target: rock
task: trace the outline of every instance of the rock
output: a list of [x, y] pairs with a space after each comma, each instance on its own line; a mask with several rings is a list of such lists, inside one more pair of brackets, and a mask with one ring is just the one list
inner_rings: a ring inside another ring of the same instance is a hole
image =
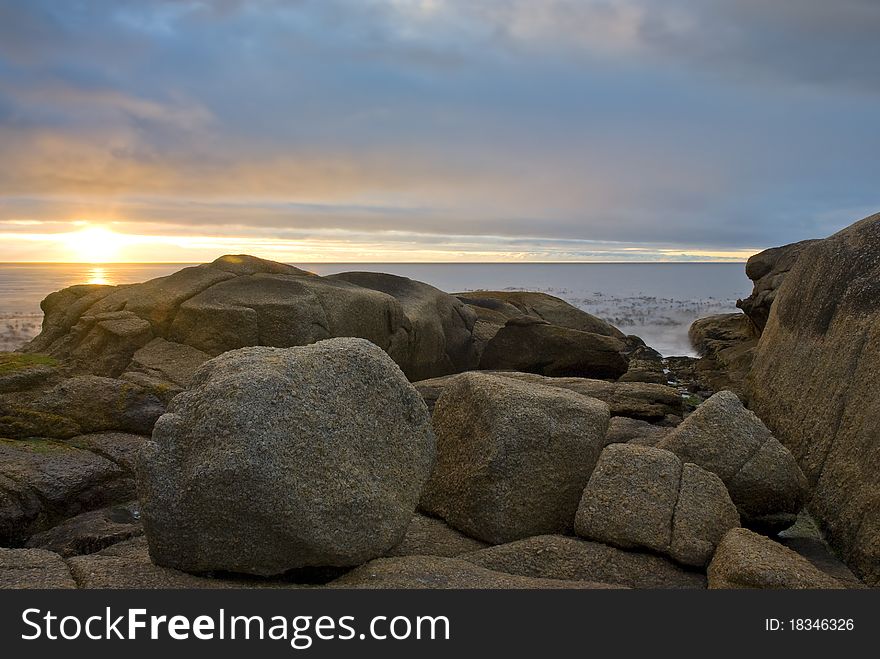
[[[663, 359], [660, 353], [644, 345], [640, 345], [628, 353], [628, 370], [617, 379], [621, 382], [643, 382], [664, 385], [668, 384], [669, 378], [664, 369]], [[627, 337], [628, 341], [641, 340], [637, 337]]]
[[187, 345], [167, 341], [161, 338], [155, 338], [149, 343], [135, 352], [127, 371], [142, 372], [182, 387], [188, 386], [195, 371], [211, 357], [207, 354]]
[[386, 556], [396, 556], [419, 555], [452, 557], [481, 549], [487, 546], [484, 542], [466, 536], [452, 528], [443, 521], [417, 513], [413, 517], [411, 522], [401, 543], [386, 552]]
[[757, 334], [748, 317], [740, 313], [717, 315], [699, 319], [692, 324], [689, 330], [689, 339], [701, 356], [695, 368], [695, 375], [709, 391], [731, 390], [744, 397], [746, 379], [753, 360], [757, 343]]
[[377, 347], [361, 339], [336, 339], [289, 349], [253, 347], [227, 353], [204, 364], [195, 375], [191, 389], [177, 396], [139, 456], [138, 479], [144, 523], [153, 559], [158, 565], [192, 572], [219, 570], [269, 576], [304, 566], [354, 566], [382, 554], [402, 541], [435, 457], [435, 442], [425, 404], [394, 362]]
[[50, 387], [0, 396], [0, 436], [11, 438], [43, 437], [65, 439], [81, 434], [111, 430], [142, 434], [149, 434], [155, 421], [165, 411], [165, 405], [155, 395], [134, 384], [116, 379], [93, 376], [78, 376], [62, 379]]
[[444, 519], [455, 528], [473, 537], [495, 544], [539, 534], [565, 532], [571, 529], [580, 496], [603, 446], [609, 415], [607, 406], [600, 401], [567, 391], [474, 372], [463, 374], [446, 386], [434, 409], [433, 423], [437, 438], [437, 464], [422, 494], [421, 508]]
[[[608, 405], [613, 416], [621, 416], [650, 421], [661, 421], [669, 415], [681, 415], [683, 410], [682, 398], [676, 390], [667, 386], [644, 383], [620, 383], [584, 378], [546, 377], [534, 374], [503, 371], [485, 371], [489, 374], [522, 382], [569, 390], [604, 402]], [[415, 382], [415, 386], [423, 397], [429, 409], [433, 411], [434, 405], [445, 387], [458, 376], [454, 375]]]
[[131, 311], [123, 310], [96, 312], [90, 311], [82, 315], [63, 339], [67, 344], [64, 350], [53, 349], [52, 353], [63, 357], [69, 363], [75, 365], [88, 372], [105, 374], [114, 378], [122, 373], [134, 352], [146, 345], [153, 339], [154, 335], [151, 324]]
[[272, 580], [240, 575], [223, 574], [195, 575], [155, 565], [151, 562], [146, 539], [142, 536], [112, 545], [97, 553], [69, 558], [68, 563], [80, 588], [99, 589], [214, 589], [297, 588], [302, 587], [288, 580]]
[[769, 317], [771, 307], [779, 289], [789, 272], [794, 266], [802, 252], [817, 241], [807, 240], [780, 247], [772, 248], [751, 256], [746, 265], [746, 274], [754, 283], [753, 291], [747, 298], [737, 301], [737, 307], [743, 310], [759, 334], [763, 331]]
[[488, 569], [534, 578], [583, 581], [595, 581], [634, 588], [697, 589], [706, 587], [706, 577], [699, 573], [686, 570], [663, 558], [649, 553], [626, 551], [604, 544], [561, 535], [542, 535], [491, 547], [463, 555], [462, 559]]
[[853, 570], [871, 586], [880, 586], [880, 444], [877, 440], [876, 418], [880, 418], [880, 390], [877, 377], [880, 363], [880, 213], [859, 222], [829, 238], [806, 246], [778, 290], [749, 375], [749, 397], [751, 406], [793, 454], [814, 489], [809, 507], [830, 543]]
[[343, 281], [390, 295], [399, 302], [409, 323], [406, 344], [388, 351], [395, 356], [410, 379], [415, 380], [433, 377], [442, 373], [451, 373], [475, 369], [480, 361], [473, 334], [476, 316], [470, 308], [457, 299], [430, 285], [403, 277], [388, 274], [364, 272], [348, 272], [329, 276], [328, 279]]
[[793, 551], [768, 538], [742, 528], [737, 528], [728, 532], [721, 541], [707, 571], [709, 589], [755, 588], [812, 589], [838, 589], [843, 587], [840, 582], [819, 570], [808, 561]]
[[97, 552], [111, 545], [142, 534], [143, 530], [139, 519], [140, 515], [138, 503], [135, 501], [125, 504], [83, 513], [67, 520], [58, 525], [30, 537], [25, 547], [46, 549], [66, 557]]
[[647, 422], [620, 416], [613, 416], [610, 420], [608, 432], [606, 434], [606, 444], [619, 443], [630, 443], [654, 446], [669, 432], [669, 428], [653, 425]]
[[682, 467], [681, 481], [672, 521], [672, 530], [669, 555], [682, 564], [702, 567], [708, 564], [719, 541], [729, 529], [740, 526], [740, 518], [736, 508], [729, 496], [724, 484], [718, 476], [694, 464], [686, 463]]
[[36, 404], [37, 409], [54, 414], [63, 415], [73, 420], [86, 433], [114, 430], [138, 434], [149, 434], [159, 416], [164, 413], [165, 407], [154, 395], [133, 384], [115, 379], [92, 376], [83, 376], [68, 378], [42, 395]]
[[559, 327], [621, 339], [625, 338], [623, 333], [612, 325], [558, 298], [545, 293], [524, 291], [476, 291], [467, 293], [452, 294], [466, 304], [476, 309], [485, 309], [497, 314], [499, 329], [508, 320], [525, 316], [543, 321]]
[[486, 345], [480, 360], [480, 368], [486, 370], [509, 370], [529, 372], [547, 376], [573, 377], [590, 377], [616, 379], [626, 372], [628, 365], [624, 353], [626, 346], [620, 339], [598, 334], [552, 325], [540, 320], [518, 318], [509, 320]]
[[74, 589], [76, 585], [67, 566], [60, 556], [52, 552], [39, 549], [12, 549], [0, 548], [0, 589]]
[[689, 329], [689, 338], [694, 348], [702, 355], [713, 355], [734, 345], [748, 343], [753, 347], [756, 345], [757, 335], [747, 316], [741, 313], [730, 313], [703, 317], [693, 322]]
[[87, 450], [115, 463], [127, 471], [135, 472], [137, 454], [143, 444], [149, 437], [127, 433], [109, 432], [104, 432], [77, 436], [67, 440], [66, 444]]
[[682, 564], [702, 567], [708, 563], [718, 542], [727, 530], [739, 525], [739, 517], [719, 477], [691, 464], [684, 465], [673, 453], [656, 448], [631, 444], [611, 444], [604, 450], [583, 493], [575, 521], [576, 533], [585, 538], [607, 543], [625, 549], [643, 548], [667, 555]]
[[818, 569], [837, 580], [847, 588], [865, 589], [865, 585], [833, 552], [825, 541], [815, 521], [807, 512], [803, 510], [795, 524], [781, 532], [776, 539], [779, 543], [794, 551], [808, 560]]
[[363, 337], [387, 351], [411, 379], [439, 376], [477, 366], [479, 356], [472, 336], [475, 314], [460, 301], [428, 285], [391, 275], [358, 273], [321, 277], [290, 266], [243, 255], [221, 257], [212, 263], [183, 269], [173, 274], [139, 284], [120, 286], [77, 286], [49, 295], [43, 303], [45, 318], [42, 333], [22, 349], [29, 353], [43, 353], [65, 361], [75, 372], [127, 379], [129, 372], [184, 387], [198, 363], [225, 351], [253, 345], [284, 347], [309, 344], [333, 337]]
[[0, 353], [0, 394], [18, 391], [29, 388], [42, 383], [57, 373], [58, 369], [57, 361], [45, 355], [35, 354], [9, 353]]
[[792, 524], [804, 504], [807, 492], [807, 483], [791, 453], [779, 443], [757, 416], [743, 406], [735, 394], [725, 390], [711, 397], [660, 442], [658, 446], [673, 452], [686, 462], [692, 462], [718, 475], [724, 482], [746, 526], [769, 532], [776, 532]]
[[424, 556], [409, 556], [377, 559], [353, 570], [329, 584], [330, 588], [414, 589], [596, 589], [621, 587], [585, 581], [561, 580], [526, 577], [489, 570], [467, 561], [455, 558]]
[[61, 443], [47, 440], [0, 440], [0, 543], [7, 545], [20, 545], [34, 534], [47, 529], [64, 519], [93, 509], [131, 500], [136, 496], [135, 485], [132, 475], [118, 465], [93, 453]]

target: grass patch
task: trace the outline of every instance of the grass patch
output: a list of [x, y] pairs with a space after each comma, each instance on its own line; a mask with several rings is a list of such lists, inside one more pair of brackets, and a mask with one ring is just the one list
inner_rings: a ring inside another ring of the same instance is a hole
[[37, 366], [48, 366], [53, 367], [58, 365], [58, 361], [47, 355], [40, 354], [20, 353], [0, 353], [0, 376], [9, 374]]

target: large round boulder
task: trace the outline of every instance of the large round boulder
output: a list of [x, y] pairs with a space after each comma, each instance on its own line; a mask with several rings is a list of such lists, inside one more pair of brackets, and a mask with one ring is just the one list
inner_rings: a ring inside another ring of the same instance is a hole
[[468, 535], [495, 544], [535, 535], [570, 531], [580, 496], [604, 445], [609, 416], [607, 404], [573, 392], [480, 373], [468, 373], [457, 376], [445, 388], [434, 408], [433, 421], [438, 443], [437, 465], [425, 489], [421, 506]]
[[256, 347], [229, 352], [204, 364], [194, 376], [192, 388], [176, 397], [138, 458], [138, 483], [151, 557], [160, 565], [192, 572], [218, 570], [271, 576], [304, 566], [354, 566], [381, 555], [402, 541], [434, 461], [435, 442], [425, 404], [394, 362], [376, 346], [364, 340], [347, 338], [287, 349]]

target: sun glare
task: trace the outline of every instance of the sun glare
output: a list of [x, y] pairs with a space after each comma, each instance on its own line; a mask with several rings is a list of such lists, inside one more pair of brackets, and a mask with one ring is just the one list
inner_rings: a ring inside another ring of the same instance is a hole
[[72, 256], [76, 261], [87, 263], [102, 263], [112, 261], [117, 257], [120, 249], [126, 242], [123, 236], [102, 227], [91, 227], [68, 235], [66, 245]]

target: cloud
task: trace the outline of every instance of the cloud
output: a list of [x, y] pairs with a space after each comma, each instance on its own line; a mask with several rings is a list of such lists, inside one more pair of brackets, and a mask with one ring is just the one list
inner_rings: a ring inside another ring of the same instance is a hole
[[0, 2], [0, 221], [60, 222], [92, 218], [130, 223], [131, 230], [188, 226], [218, 236], [242, 236], [243, 226], [262, 238], [284, 239], [288, 231], [337, 230], [360, 236], [407, 232], [430, 245], [428, 236], [479, 236], [481, 240], [543, 240], [567, 254], [560, 241], [594, 241], [684, 248], [749, 249], [829, 233], [880, 203], [880, 144], [874, 108], [880, 79], [880, 5], [872, 1], [644, 0], [448, 0], [93, 1], [88, 3]]

